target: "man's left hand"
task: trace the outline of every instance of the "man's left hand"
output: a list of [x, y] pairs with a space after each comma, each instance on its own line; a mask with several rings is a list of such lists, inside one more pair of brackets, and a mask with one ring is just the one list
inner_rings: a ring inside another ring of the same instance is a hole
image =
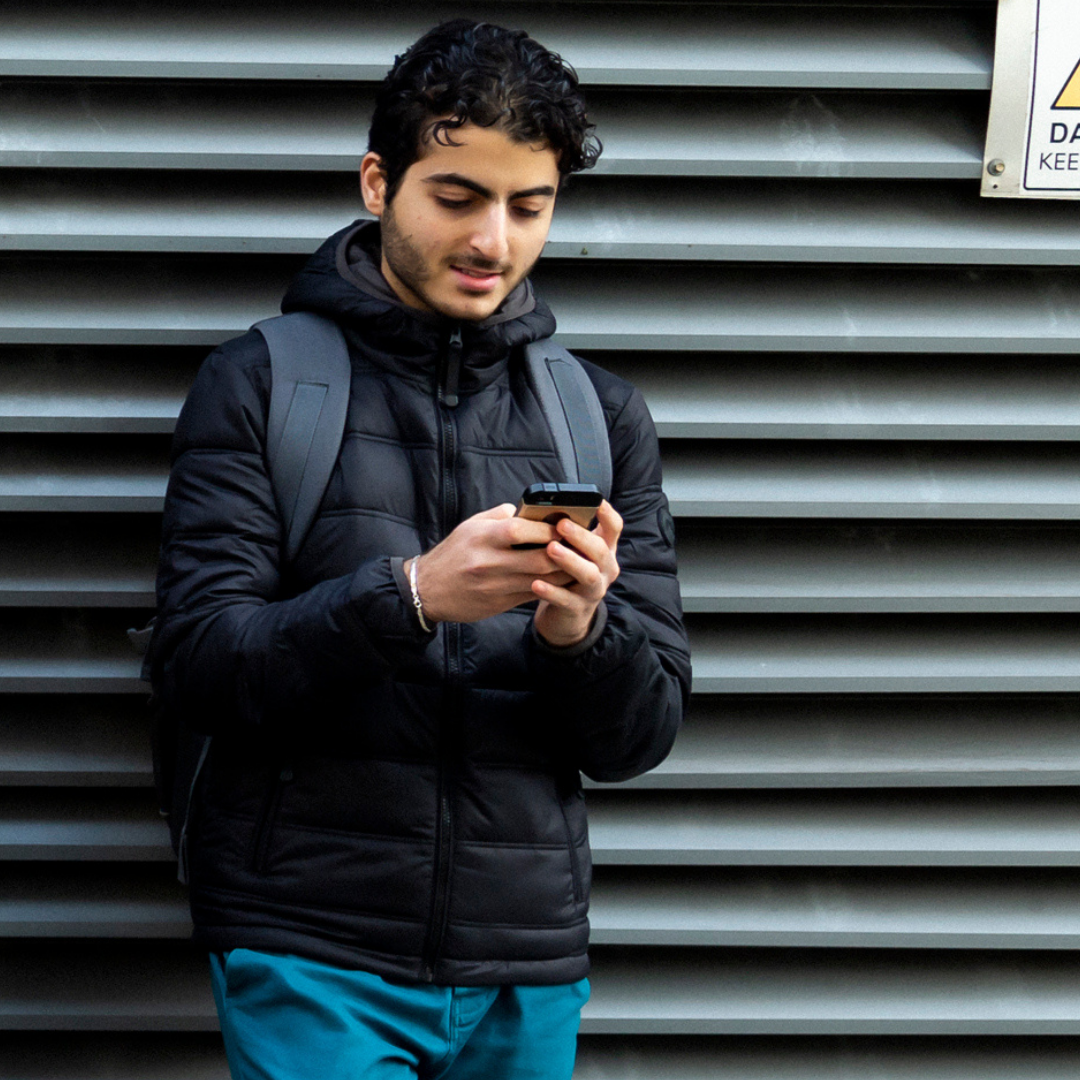
[[567, 647], [582, 641], [588, 634], [599, 604], [620, 572], [615, 550], [624, 525], [621, 517], [608, 502], [603, 501], [597, 511], [598, 525], [590, 532], [569, 519], [562, 520], [555, 526], [564, 544], [557, 540], [547, 544], [548, 557], [573, 579], [569, 585], [560, 586], [538, 579], [532, 582], [532, 592], [540, 601], [535, 616], [535, 626], [541, 637], [553, 647]]

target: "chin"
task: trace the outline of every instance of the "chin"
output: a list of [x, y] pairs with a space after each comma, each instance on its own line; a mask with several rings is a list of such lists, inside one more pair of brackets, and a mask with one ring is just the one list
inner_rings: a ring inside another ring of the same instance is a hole
[[488, 296], [469, 298], [458, 297], [439, 305], [436, 310], [441, 314], [452, 319], [463, 321], [480, 322], [492, 315], [505, 300], [505, 296], [501, 295], [496, 297]]

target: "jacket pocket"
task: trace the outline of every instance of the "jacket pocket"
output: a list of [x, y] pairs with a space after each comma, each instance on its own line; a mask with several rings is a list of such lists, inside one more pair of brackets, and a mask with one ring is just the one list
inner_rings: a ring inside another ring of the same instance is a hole
[[263, 874], [267, 872], [274, 830], [285, 788], [293, 777], [292, 768], [284, 766], [268, 790], [256, 826], [254, 836], [252, 866], [256, 874]]
[[[572, 880], [573, 896], [575, 903], [581, 903], [584, 898], [584, 883], [581, 862], [581, 852], [575, 839], [569, 816], [567, 812], [567, 800], [560, 798], [559, 804], [565, 828]], [[580, 799], [580, 795], [571, 797], [576, 800]]]

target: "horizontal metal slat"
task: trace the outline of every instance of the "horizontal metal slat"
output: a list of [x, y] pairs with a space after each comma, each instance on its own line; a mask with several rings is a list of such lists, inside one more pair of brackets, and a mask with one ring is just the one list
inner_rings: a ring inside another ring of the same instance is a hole
[[180, 942], [156, 942], [138, 945], [114, 941], [106, 944], [40, 943], [7, 942], [0, 955], [0, 1030], [101, 1031], [211, 1031], [218, 1028], [205, 952]]
[[1076, 785], [1080, 780], [1080, 701], [1073, 695], [904, 694], [834, 695], [696, 696], [669, 758], [631, 785], [658, 789], [999, 786]]
[[[534, 277], [539, 291], [558, 313], [560, 339], [570, 348], [663, 351], [743, 350], [756, 352], [989, 353], [1073, 353], [1080, 349], [1080, 271], [1071, 268], [1037, 269], [876, 268], [870, 273], [854, 268], [818, 267], [809, 275], [804, 267], [724, 266], [658, 264], [649, 268], [647, 288], [617, 263], [542, 261]], [[211, 345], [246, 330], [253, 321], [275, 314], [289, 280], [301, 263], [297, 258], [99, 257], [0, 257], [0, 343], [178, 345]]]
[[1011, 1036], [1004, 1038], [953, 1035], [805, 1037], [653, 1035], [633, 1036], [621, 1035], [586, 1035], [579, 1040], [574, 1080], [714, 1080], [718, 1075], [735, 1080], [839, 1080], [843, 1077], [886, 1077], [897, 1080], [1073, 1080], [1078, 1040], [1065, 1036]]
[[[591, 259], [768, 261], [1022, 265], [1076, 265], [1080, 260], [1080, 225], [1066, 201], [984, 200], [969, 183], [887, 183], [815, 179], [811, 185], [800, 179], [632, 178], [585, 174], [561, 192], [545, 254], [550, 257]], [[364, 215], [354, 175], [345, 173], [232, 174], [165, 170], [113, 170], [104, 188], [97, 170], [11, 169], [0, 172], [0, 250], [149, 251], [307, 253], [356, 215]]]
[[[593, 855], [597, 865], [962, 866], [1080, 866], [1080, 801], [1072, 791], [1060, 788], [1016, 788], [1012, 789], [839, 791], [590, 791], [588, 798]], [[172, 861], [168, 835], [150, 792], [80, 790], [72, 792], [0, 788], [0, 859], [42, 861]]]
[[[1080, 941], [1080, 909], [1076, 903], [1077, 871], [1027, 869], [1019, 881], [1014, 870], [838, 869], [725, 867], [721, 869], [596, 867], [590, 912], [593, 945], [708, 947], [893, 948], [958, 949], [1075, 949]], [[0, 938], [187, 939], [192, 931], [186, 896], [169, 865], [36, 863], [8, 865], [0, 882]]]
[[664, 484], [675, 514], [698, 517], [1027, 519], [1032, 520], [1072, 520], [1080, 500], [1080, 454], [1072, 443], [956, 443], [731, 441], [711, 443], [672, 442], [664, 445]]
[[[1013, 1036], [1002, 1038], [971, 1036], [805, 1036], [585, 1035], [579, 1038], [575, 1080], [714, 1080], [718, 1074], [736, 1080], [835, 1080], [842, 1076], [885, 1076], [899, 1080], [1050, 1080], [1073, 1080], [1079, 1040], [1065, 1036]], [[48, 1032], [5, 1033], [5, 1063], [13, 1080], [226, 1080], [229, 1074], [218, 1034]]]
[[177, 881], [174, 867], [164, 864], [150, 865], [112, 864], [101, 866], [86, 863], [16, 864], [6, 866], [0, 882], [0, 938], [138, 938], [143, 939], [190, 938], [192, 928], [186, 893]]
[[169, 439], [163, 437], [0, 435], [0, 511], [94, 512], [99, 511], [143, 512], [161, 510], [167, 480]]
[[1032, 356], [1017, 364], [1015, 357], [983, 356], [959, 364], [955, 358], [931, 354], [866, 356], [855, 353], [807, 354], [774, 353], [765, 357], [737, 353], [712, 355], [675, 352], [664, 356], [594, 353], [596, 361], [629, 379], [644, 393], [661, 435], [668, 437], [745, 439], [1036, 440], [1072, 440], [1080, 433], [1080, 424], [1072, 404], [1080, 394], [1080, 374], [1068, 356]]
[[[1058, 521], [1071, 520], [1080, 499], [1080, 452], [1075, 443], [1003, 443], [799, 442], [731, 441], [709, 444], [669, 441], [662, 446], [666, 491], [676, 516], [700, 518], [884, 518]], [[64, 443], [39, 436], [0, 436], [0, 510], [28, 512], [160, 511], [167, 483], [166, 445], [155, 442], [88, 440]]]
[[1078, 872], [1026, 870], [1021, 878], [1013, 871], [897, 869], [725, 868], [717, 870], [632, 869], [597, 867], [590, 913], [593, 945], [712, 947], [1072, 949], [1080, 942], [1080, 906], [1077, 902]]
[[220, 1036], [216, 1033], [169, 1034], [156, 1032], [151, 1034], [127, 1031], [120, 1033], [95, 1033], [48, 1031], [32, 1033], [6, 1032], [4, 1036], [4, 1066], [11, 1080], [229, 1080], [230, 1076]]
[[1070, 959], [1064, 954], [930, 954], [864, 950], [813, 951], [597, 950], [593, 959], [593, 995], [583, 1012], [582, 1032], [613, 1034], [952, 1034], [1074, 1034], [1080, 1031], [1080, 996]]
[[1075, 557], [1080, 531], [1071, 524], [977, 522], [973, 523], [769, 521], [752, 523], [714, 519], [708, 522], [681, 520], [676, 531], [683, 609], [692, 612], [1043, 612], [1080, 610], [1080, 568]]
[[147, 350], [116, 348], [105, 350], [17, 346], [0, 349], [0, 432], [167, 434], [172, 431], [186, 392], [197, 370], [204, 351], [179, 350], [170, 355], [149, 355]]
[[[714, 91], [604, 90], [590, 94], [591, 112], [606, 147], [596, 170], [600, 175], [773, 176], [971, 179], [981, 175], [986, 95], [958, 94], [943, 102], [941, 95]], [[127, 82], [28, 81], [0, 83], [0, 165], [12, 167], [246, 169], [354, 172], [363, 153], [363, 135], [371, 109], [371, 92], [346, 84], [144, 83], [135, 92]]]
[[953, 790], [831, 790], [674, 792], [614, 790], [588, 793], [590, 833], [594, 859], [598, 865], [953, 866], [1080, 866], [1080, 799], [1071, 789], [1013, 789]]
[[127, 638], [126, 628], [145, 624], [146, 611], [42, 609], [0, 609], [0, 693], [75, 693], [84, 694], [127, 693], [145, 695], [148, 687], [139, 680], [141, 661]]
[[877, 616], [835, 615], [688, 617], [696, 692], [701, 693], [892, 693], [1077, 692], [1080, 688], [1080, 627], [1071, 615], [1015, 616], [912, 615]]
[[[584, 1034], [1011, 1034], [1076, 1034], [1080, 1029], [1080, 996], [1070, 958], [1059, 953], [948, 953], [933, 955], [895, 951], [685, 950], [597, 949], [593, 955], [592, 996], [582, 1013]], [[204, 958], [173, 943], [136, 948], [118, 943], [74, 949], [66, 941], [57, 951], [12, 944], [0, 957], [0, 1027], [19, 1030], [211, 1031], [216, 1023]]]
[[[527, 26], [533, 36], [570, 60], [585, 84], [990, 89], [992, 22], [983, 11], [929, 10], [913, 21], [903, 12], [884, 9], [874, 14], [876, 34], [868, 38], [860, 11], [671, 3], [658, 7], [620, 3], [613, 5], [489, 3], [469, 5], [477, 17], [509, 26]], [[398, 55], [431, 26], [462, 13], [460, 5], [441, 3], [350, 10], [330, 3], [306, 4], [302, 12], [279, 4], [239, 10], [203, 1], [172, 10], [129, 4], [125, 17], [103, 21], [99, 13], [66, 2], [13, 13], [0, 32], [0, 75], [326, 80], [380, 80]]]
[[0, 861], [172, 861], [174, 857], [170, 845], [168, 827], [158, 813], [153, 793], [148, 791], [48, 790], [0, 788]]
[[[854, 518], [1016, 519], [1054, 521], [1072, 518], [1080, 497], [1080, 452], [1074, 443], [1027, 443], [775, 442], [735, 440], [710, 444], [669, 441], [662, 446], [666, 489], [674, 514], [687, 517]], [[167, 483], [167, 443], [155, 440], [28, 436], [0, 435], [0, 510], [28, 512], [160, 511]]]
[[153, 514], [80, 514], [74, 518], [61, 514], [7, 514], [0, 529], [0, 607], [151, 607], [155, 604], [154, 584], [160, 540], [160, 522]]
[[150, 713], [145, 701], [133, 696], [41, 695], [8, 695], [2, 703], [4, 720], [0, 728], [0, 786], [25, 786], [148, 787], [153, 783], [150, 753]]
[[[1046, 694], [1008, 696], [968, 694], [938, 695], [903, 695], [696, 697], [672, 753], [664, 763], [628, 786], [670, 790], [726, 788], [1015, 786], [1075, 785], [1080, 779], [1080, 739], [1076, 698]], [[147, 706], [137, 697], [87, 698], [52, 695], [42, 698], [26, 695], [5, 700], [6, 723], [0, 735], [0, 786], [150, 787], [151, 781]]]

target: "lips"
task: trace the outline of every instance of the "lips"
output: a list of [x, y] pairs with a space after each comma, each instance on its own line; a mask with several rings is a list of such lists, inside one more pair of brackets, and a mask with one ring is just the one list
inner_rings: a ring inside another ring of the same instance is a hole
[[465, 265], [451, 265], [451, 269], [459, 285], [468, 291], [483, 292], [491, 291], [497, 286], [502, 277], [502, 272], [476, 268]]

